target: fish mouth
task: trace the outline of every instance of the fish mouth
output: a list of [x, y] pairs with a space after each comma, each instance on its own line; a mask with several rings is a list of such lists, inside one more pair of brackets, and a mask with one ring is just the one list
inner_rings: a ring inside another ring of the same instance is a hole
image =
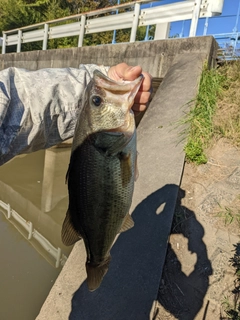
[[96, 86], [97, 87], [111, 93], [116, 95], [120, 93], [123, 97], [124, 95], [124, 101], [128, 104], [127, 108], [129, 112], [130, 111], [134, 102], [135, 97], [137, 94], [143, 81], [144, 77], [142, 74], [139, 77], [132, 81], [124, 80], [119, 81], [115, 81], [109, 78], [98, 70], [95, 70], [93, 74], [94, 79]]
[[107, 91], [113, 94], [119, 94], [124, 95], [124, 100], [126, 104], [124, 108], [124, 112], [126, 112], [124, 119], [118, 127], [105, 130], [103, 131], [110, 134], [133, 134], [135, 126], [134, 119], [134, 115], [132, 109], [131, 109], [134, 103], [135, 98], [144, 78], [145, 77], [141, 74], [139, 77], [132, 81], [123, 80], [121, 81], [115, 81], [111, 79], [96, 69], [93, 74], [96, 86]]
[[142, 74], [139, 77], [132, 81], [125, 80], [123, 79], [119, 81], [116, 81], [103, 74], [103, 73], [98, 70], [94, 70], [93, 75], [94, 79], [96, 83], [99, 87], [108, 91], [123, 92], [130, 92], [130, 96], [134, 98], [136, 94], [139, 89], [144, 77]]

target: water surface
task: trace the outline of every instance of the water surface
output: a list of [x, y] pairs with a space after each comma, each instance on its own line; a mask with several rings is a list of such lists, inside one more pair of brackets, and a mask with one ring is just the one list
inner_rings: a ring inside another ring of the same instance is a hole
[[65, 177], [68, 166], [70, 152], [70, 148], [55, 148], [42, 151], [19, 157], [0, 167], [0, 250], [1, 254], [0, 273], [0, 320], [31, 320], [35, 319], [42, 305], [70, 252], [71, 248], [66, 247], [62, 244], [60, 234], [62, 224], [68, 204], [67, 187], [65, 183]]

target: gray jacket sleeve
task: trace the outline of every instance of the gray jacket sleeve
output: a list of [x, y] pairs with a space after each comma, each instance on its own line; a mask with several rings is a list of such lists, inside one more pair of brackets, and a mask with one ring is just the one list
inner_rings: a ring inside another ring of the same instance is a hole
[[24, 69], [10, 68], [0, 71], [0, 165], [8, 161], [16, 155], [23, 153], [28, 153], [53, 146], [73, 136], [76, 120], [81, 107], [81, 103], [85, 87], [90, 80], [94, 70], [98, 69], [106, 74], [109, 69], [102, 66], [90, 65], [80, 65], [79, 69], [68, 68], [62, 69], [43, 69], [35, 71], [28, 71]]

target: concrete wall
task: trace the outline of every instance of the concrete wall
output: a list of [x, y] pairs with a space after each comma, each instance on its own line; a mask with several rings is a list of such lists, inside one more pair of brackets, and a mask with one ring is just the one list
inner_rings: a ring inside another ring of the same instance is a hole
[[131, 210], [132, 216], [135, 222], [134, 228], [120, 235], [111, 251], [112, 259], [109, 270], [104, 279], [100, 288], [94, 293], [88, 292], [86, 285], [85, 258], [85, 251], [83, 241], [77, 242], [72, 251], [69, 258], [55, 283], [36, 320], [73, 320], [77, 319], [86, 320], [92, 319], [105, 320], [140, 320], [153, 319], [154, 307], [157, 296], [166, 253], [168, 240], [184, 163], [183, 143], [179, 135], [181, 128], [175, 126], [188, 110], [189, 104], [196, 96], [203, 65], [207, 61], [209, 65], [215, 63], [217, 45], [213, 37], [195, 37], [197, 38], [163, 40], [91, 47], [31, 52], [25, 53], [1, 55], [0, 60], [1, 69], [11, 66], [23, 67], [33, 70], [46, 67], [77, 67], [81, 63], [92, 63], [108, 65], [113, 65], [124, 61], [132, 65], [140, 65], [154, 76], [164, 78], [138, 128], [138, 165], [140, 173], [135, 188]]
[[131, 65], [141, 65], [143, 69], [149, 72], [155, 77], [164, 77], [172, 63], [174, 58], [178, 54], [205, 53], [205, 56], [209, 61], [215, 58], [217, 44], [213, 37], [209, 36], [205, 37], [198, 37], [182, 39], [174, 39], [151, 41], [145, 42], [125, 43], [113, 45], [105, 45], [93, 47], [72, 48], [41, 51], [37, 51], [5, 54], [0, 56], [0, 70], [9, 67], [18, 67], [33, 70], [44, 68], [78, 67], [81, 63], [86, 64], [91, 63], [107, 65], [113, 65], [124, 61]]

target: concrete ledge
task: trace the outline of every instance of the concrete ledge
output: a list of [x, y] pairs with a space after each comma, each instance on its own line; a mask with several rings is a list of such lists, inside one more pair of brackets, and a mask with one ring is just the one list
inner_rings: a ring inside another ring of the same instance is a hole
[[186, 39], [175, 39], [112, 45], [19, 53], [0, 55], [0, 69], [12, 66], [26, 68], [32, 70], [49, 67], [77, 67], [81, 63], [91, 63], [111, 65], [124, 61], [133, 65], [139, 64], [155, 77], [164, 77], [163, 81], [156, 94], [138, 128], [138, 163], [140, 175], [136, 184], [131, 211], [135, 224], [134, 228], [120, 235], [111, 251], [112, 259], [109, 270], [103, 281], [101, 286], [96, 292], [90, 293], [87, 289], [85, 281], [85, 250], [82, 242], [77, 243], [45, 302], [37, 318], [39, 320], [95, 319], [102, 320], [141, 320], [152, 319], [151, 311], [156, 299], [167, 247], [168, 239], [184, 162], [183, 146], [179, 141], [179, 128], [176, 128], [176, 123], [183, 115], [189, 101], [195, 97], [204, 61], [208, 61], [209, 65], [215, 61], [217, 44], [212, 37], [197, 37]]
[[[212, 49], [215, 44], [207, 38], [201, 38], [199, 46], [202, 50], [190, 50], [193, 39], [189, 39], [190, 45], [183, 49], [186, 40], [179, 41], [178, 46], [182, 48], [180, 53], [172, 52], [173, 58], [162, 82], [150, 106], [138, 128], [138, 163], [140, 175], [136, 184], [131, 211], [136, 227], [120, 235], [111, 251], [112, 259], [109, 270], [98, 290], [92, 293], [88, 291], [86, 284], [85, 261], [85, 249], [82, 241], [76, 244], [68, 260], [42, 308], [37, 320], [67, 320], [84, 319], [113, 320], [141, 320], [152, 319], [152, 308], [156, 300], [167, 248], [168, 239], [184, 162], [183, 146], [179, 137], [179, 128], [176, 128], [176, 123], [183, 115], [189, 103], [196, 95], [203, 64], [206, 60], [211, 62]], [[165, 72], [154, 70], [154, 77]], [[151, 71], [153, 67], [149, 60], [147, 70]], [[133, 64], [139, 63], [139, 58], [134, 58]], [[148, 60], [153, 56], [150, 50]], [[153, 42], [147, 46], [156, 46]], [[160, 53], [162, 47], [158, 41]]]
[[54, 68], [73, 67], [78, 68], [79, 64], [87, 64], [91, 63], [107, 65], [113, 65], [124, 61], [131, 65], [140, 65], [155, 77], [164, 77], [177, 54], [194, 53], [207, 53], [206, 58], [212, 60], [212, 56], [216, 57], [216, 52], [217, 44], [213, 37], [207, 36], [205, 37], [196, 37], [192, 38], [160, 40], [155, 41], [128, 43], [124, 43], [113, 45], [106, 45], [91, 47], [73, 48], [15, 53], [0, 55], [0, 70], [9, 67], [14, 67], [25, 68], [30, 70], [34, 70], [42, 68]]

